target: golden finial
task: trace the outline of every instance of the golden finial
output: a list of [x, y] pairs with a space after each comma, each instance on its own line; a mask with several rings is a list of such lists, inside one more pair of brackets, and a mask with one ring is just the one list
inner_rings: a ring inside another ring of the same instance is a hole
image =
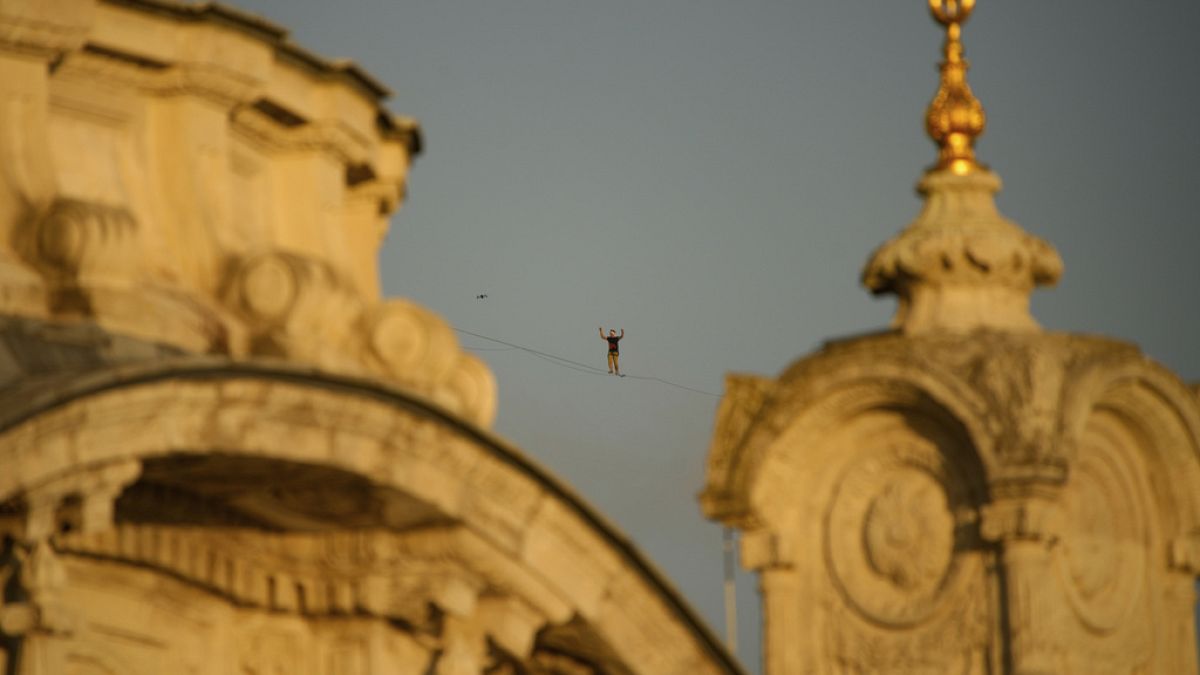
[[982, 106], [972, 93], [966, 79], [968, 64], [964, 58], [961, 37], [961, 25], [968, 19], [976, 0], [927, 0], [933, 17], [947, 29], [939, 88], [926, 113], [926, 128], [929, 135], [939, 146], [939, 158], [934, 170], [949, 169], [955, 174], [965, 175], [983, 167], [976, 161], [973, 145], [976, 138], [984, 132], [985, 114]]

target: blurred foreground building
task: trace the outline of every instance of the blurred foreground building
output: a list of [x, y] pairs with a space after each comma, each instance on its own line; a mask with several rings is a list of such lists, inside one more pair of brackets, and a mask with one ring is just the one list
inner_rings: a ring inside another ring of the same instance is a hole
[[419, 127], [380, 108], [386, 89], [352, 64], [328, 61], [289, 42], [279, 27], [216, 5], [189, 5], [166, 0], [0, 0], [0, 536], [0, 673], [11, 675], [212, 675], [721, 674], [739, 670], [694, 615], [632, 546], [552, 476], [487, 431], [495, 411], [495, 384], [484, 364], [460, 351], [449, 325], [409, 301], [380, 299], [376, 259], [389, 214], [403, 201], [406, 173], [422, 142]]
[[993, 201], [1001, 181], [974, 158], [973, 143], [984, 127], [984, 111], [967, 86], [960, 33], [974, 0], [928, 0], [947, 33], [941, 85], [926, 116], [927, 129], [940, 148], [939, 161], [918, 183], [925, 207], [910, 227], [875, 251], [862, 276], [872, 292], [896, 294], [899, 308], [889, 332], [833, 342], [773, 379], [731, 375], [720, 407], [702, 500], [705, 514], [742, 531], [743, 563], [759, 575], [764, 601], [765, 671], [768, 675], [849, 674], [1183, 675], [1197, 673], [1195, 580], [1200, 573], [1200, 406], [1192, 390], [1129, 344], [1096, 337], [1042, 332], [1028, 312], [1033, 288], [1057, 281], [1063, 265], [1053, 247], [1000, 216]]

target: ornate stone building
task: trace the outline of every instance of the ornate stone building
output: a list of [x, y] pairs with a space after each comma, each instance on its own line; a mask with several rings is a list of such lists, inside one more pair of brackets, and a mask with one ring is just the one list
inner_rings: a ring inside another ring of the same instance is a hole
[[380, 107], [387, 90], [352, 64], [327, 60], [301, 49], [273, 24], [217, 5], [193, 5], [164, 0], [0, 0], [0, 592], [0, 673], [11, 675], [336, 675], [509, 673], [678, 675], [737, 673], [737, 667], [687, 606], [629, 543], [559, 481], [488, 431], [495, 409], [494, 382], [482, 363], [459, 350], [449, 325], [414, 303], [380, 297], [375, 259], [389, 214], [403, 201], [406, 174], [422, 143], [419, 126]]
[[718, 414], [702, 505], [706, 515], [742, 530], [743, 563], [759, 575], [764, 601], [765, 671], [768, 675], [893, 673], [1178, 675], [1198, 672], [1193, 615], [1200, 564], [1200, 406], [1193, 390], [1128, 344], [1096, 337], [1042, 332], [1028, 312], [1030, 292], [1057, 280], [1063, 267], [1053, 247], [1000, 216], [993, 201], [1001, 181], [974, 158], [973, 143], [984, 127], [984, 113], [967, 85], [960, 33], [974, 0], [928, 0], [935, 17], [947, 30], [941, 85], [926, 116], [927, 129], [940, 148], [939, 160], [917, 185], [925, 207], [909, 227], [874, 253], [862, 274], [868, 289], [898, 296], [898, 309], [891, 331], [836, 342], [794, 364], [776, 379], [731, 375]]

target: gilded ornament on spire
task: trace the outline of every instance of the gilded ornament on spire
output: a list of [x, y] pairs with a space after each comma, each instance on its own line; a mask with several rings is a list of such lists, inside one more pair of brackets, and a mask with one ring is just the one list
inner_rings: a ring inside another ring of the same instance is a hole
[[926, 128], [929, 135], [939, 146], [939, 158], [934, 170], [948, 169], [957, 175], [966, 175], [983, 167], [976, 161], [973, 145], [976, 138], [984, 132], [985, 114], [982, 106], [972, 93], [966, 79], [968, 64], [964, 58], [961, 37], [961, 25], [968, 19], [976, 0], [928, 0], [932, 16], [947, 29], [939, 88], [926, 113]]

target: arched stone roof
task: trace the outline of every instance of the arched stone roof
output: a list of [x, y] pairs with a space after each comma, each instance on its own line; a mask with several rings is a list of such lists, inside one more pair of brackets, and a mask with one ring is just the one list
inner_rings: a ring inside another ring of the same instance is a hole
[[[269, 482], [264, 466], [305, 466], [329, 472], [317, 483], [330, 493], [307, 494], [303, 514], [289, 513], [287, 472], [275, 471], [274, 499], [226, 490], [198, 496], [253, 515], [279, 531], [334, 529], [343, 521], [366, 529], [398, 533], [454, 524], [472, 542], [471, 565], [512, 567], [507, 584], [542, 614], [547, 626], [579, 621], [617, 652], [631, 672], [664, 673], [738, 672], [738, 667], [668, 582], [616, 529], [559, 480], [507, 442], [410, 393], [374, 380], [332, 375], [287, 363], [235, 362], [227, 359], [184, 355], [150, 362], [112, 365], [64, 377], [28, 378], [21, 402], [9, 401], [0, 425], [0, 502], [18, 503], [26, 496], [80, 474], [133, 463], [145, 468], [135, 487], [184, 470], [188, 459], [205, 462], [208, 481], [249, 476]], [[321, 500], [334, 504], [342, 485], [348, 494], [369, 490], [376, 508], [350, 514], [331, 506], [328, 514], [321, 513]], [[337, 474], [356, 478], [350, 484], [333, 479]], [[75, 546], [101, 546], [76, 540]]]

